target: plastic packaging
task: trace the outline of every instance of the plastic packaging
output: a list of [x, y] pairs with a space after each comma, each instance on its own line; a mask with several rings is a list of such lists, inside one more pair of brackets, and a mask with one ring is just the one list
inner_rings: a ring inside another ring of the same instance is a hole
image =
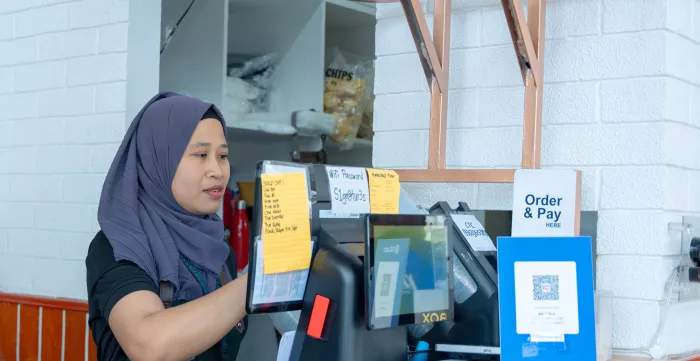
[[364, 60], [357, 56], [334, 48], [329, 50], [330, 60], [326, 67], [325, 76], [324, 101], [324, 112], [336, 116], [336, 129], [330, 137], [335, 142], [340, 144], [340, 149], [350, 149], [354, 143], [372, 95], [373, 69], [372, 60]]
[[373, 128], [373, 113], [367, 110], [363, 115], [361, 123], [358, 130], [357, 137], [359, 139], [363, 139], [372, 140], [374, 135]]
[[223, 109], [227, 116], [235, 120], [243, 119], [248, 113], [265, 112], [269, 110], [268, 99], [272, 86], [275, 67], [274, 62], [276, 57], [273, 53], [246, 60], [239, 64], [229, 66], [225, 87], [225, 103]]

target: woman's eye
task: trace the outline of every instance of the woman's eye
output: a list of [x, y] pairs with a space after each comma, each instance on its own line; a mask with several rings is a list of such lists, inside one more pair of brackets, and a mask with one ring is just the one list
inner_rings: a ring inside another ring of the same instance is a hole
[[205, 158], [206, 156], [206, 154], [195, 154], [195, 157], [201, 158]]
[[221, 159], [226, 159], [228, 158], [228, 154], [224, 154], [220, 155]]

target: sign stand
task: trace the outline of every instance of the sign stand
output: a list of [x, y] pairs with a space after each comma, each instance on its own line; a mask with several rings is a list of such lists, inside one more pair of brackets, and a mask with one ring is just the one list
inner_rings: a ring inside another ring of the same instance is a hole
[[596, 360], [596, 337], [594, 307], [594, 282], [593, 278], [591, 241], [590, 237], [542, 237], [536, 238], [498, 237], [498, 244], [500, 329], [501, 337], [501, 355], [503, 360], [514, 361], [520, 360], [541, 361]]

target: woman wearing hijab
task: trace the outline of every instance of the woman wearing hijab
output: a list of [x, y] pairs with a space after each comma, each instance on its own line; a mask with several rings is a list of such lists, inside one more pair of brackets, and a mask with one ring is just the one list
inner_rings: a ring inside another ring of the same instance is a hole
[[98, 212], [100, 230], [91, 243], [86, 260], [90, 328], [97, 347], [97, 358], [101, 361], [126, 360], [235, 360], [245, 329], [245, 302], [247, 275], [236, 278], [235, 258], [229, 245], [224, 240], [224, 228], [221, 220], [216, 214], [230, 176], [224, 120], [216, 106], [197, 99], [172, 93], [161, 93], [150, 100], [132, 122], [110, 168], [103, 186]]

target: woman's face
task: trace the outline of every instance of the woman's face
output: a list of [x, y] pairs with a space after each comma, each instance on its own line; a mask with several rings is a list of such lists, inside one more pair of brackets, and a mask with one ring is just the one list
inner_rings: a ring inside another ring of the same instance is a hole
[[208, 118], [200, 121], [194, 132], [178, 166], [172, 184], [172, 191], [178, 204], [190, 213], [198, 215], [209, 215], [215, 213], [218, 209], [230, 176], [230, 171], [228, 157], [228, 148], [222, 124], [216, 119]]

